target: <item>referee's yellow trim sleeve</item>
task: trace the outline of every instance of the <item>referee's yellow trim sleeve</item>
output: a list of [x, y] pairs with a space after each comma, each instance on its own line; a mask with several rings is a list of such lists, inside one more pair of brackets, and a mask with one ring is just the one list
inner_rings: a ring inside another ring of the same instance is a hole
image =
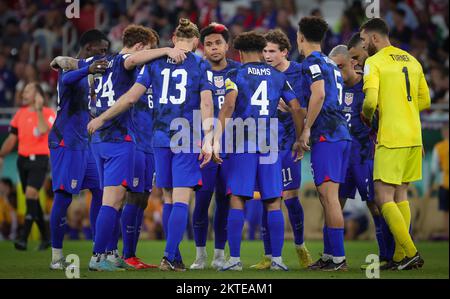
[[377, 107], [378, 101], [378, 90], [374, 88], [370, 88], [365, 90], [365, 98], [362, 111], [364, 115], [367, 119], [372, 120], [372, 118], [374, 114]]

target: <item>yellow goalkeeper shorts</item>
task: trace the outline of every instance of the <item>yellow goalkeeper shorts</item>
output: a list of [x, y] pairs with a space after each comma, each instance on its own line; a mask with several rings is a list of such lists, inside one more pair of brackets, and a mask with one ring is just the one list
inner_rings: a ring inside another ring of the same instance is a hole
[[380, 145], [376, 147], [374, 161], [374, 180], [380, 180], [383, 182], [391, 184], [400, 185], [403, 183], [407, 183], [417, 181], [422, 179], [422, 146], [398, 148], [390, 148]]

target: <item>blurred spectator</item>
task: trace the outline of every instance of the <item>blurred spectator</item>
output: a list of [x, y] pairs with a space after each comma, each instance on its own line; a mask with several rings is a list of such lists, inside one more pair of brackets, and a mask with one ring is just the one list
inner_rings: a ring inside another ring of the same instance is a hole
[[288, 37], [291, 45], [291, 50], [289, 54], [291, 58], [291, 60], [298, 60], [294, 57], [298, 57], [297, 38], [297, 28], [293, 27], [290, 22], [288, 16], [288, 12], [284, 9], [280, 9], [278, 12], [277, 16], [277, 20], [276, 27], [284, 31]]
[[402, 9], [405, 13], [405, 22], [406, 26], [407, 26], [413, 30], [417, 29], [419, 25], [418, 20], [415, 14], [413, 9], [403, 0], [390, 0], [389, 3], [389, 9], [385, 16], [385, 19], [388, 24], [392, 29], [395, 25], [394, 15], [397, 9]]
[[162, 215], [163, 203], [159, 200], [150, 199], [148, 202], [148, 206], [144, 212], [144, 224], [145, 230], [148, 234], [148, 239], [155, 240], [160, 240], [164, 239], [164, 233], [162, 223]]
[[0, 42], [3, 47], [3, 53], [6, 55], [17, 56], [22, 45], [24, 43], [29, 39], [28, 35], [20, 30], [19, 24], [18, 20], [14, 18], [9, 18], [6, 23], [4, 31], [2, 29], [2, 38]]
[[127, 15], [123, 14], [119, 16], [119, 23], [113, 27], [111, 29], [108, 35], [109, 40], [110, 42], [111, 48], [110, 50], [114, 53], [119, 52], [122, 48], [123, 47], [122, 42], [122, 35], [124, 30], [130, 23], [129, 19]]
[[95, 20], [96, 6], [94, 2], [89, 0], [84, 0], [86, 1], [80, 1], [81, 5], [80, 12], [80, 18], [72, 18], [71, 20], [78, 32], [78, 34], [82, 34], [84, 32], [93, 28], [95, 28]]
[[221, 10], [220, 0], [208, 0], [206, 6], [201, 9], [199, 20], [200, 28], [206, 27], [207, 26], [212, 22], [222, 23], [224, 22]]
[[435, 145], [432, 153], [431, 176], [430, 185], [432, 186], [436, 178], [439, 177], [439, 210], [443, 212], [443, 216], [444, 230], [443, 234], [432, 237], [435, 239], [441, 239], [448, 240], [449, 236], [449, 126], [448, 122], [442, 127], [442, 134], [443, 140]]
[[262, 28], [267, 30], [276, 28], [275, 27], [277, 22], [277, 16], [278, 12], [275, 1], [267, 0], [262, 0], [257, 3], [260, 3], [259, 12], [256, 17], [254, 25], [254, 27], [258, 28]]
[[358, 236], [364, 233], [368, 229], [369, 225], [368, 211], [366, 205], [358, 194], [354, 199], [347, 200], [343, 210], [345, 230], [345, 240], [356, 240]]
[[15, 76], [11, 69], [7, 66], [7, 62], [6, 58], [4, 54], [0, 53], [0, 107], [9, 107], [14, 105], [13, 96], [14, 98], [14, 91], [17, 81]]
[[449, 70], [442, 67], [435, 67], [437, 68], [432, 68], [430, 73], [431, 85], [430, 83], [431, 91], [430, 89], [431, 95], [432, 103], [449, 103]]
[[17, 199], [15, 190], [16, 188], [13, 183], [11, 179], [7, 178], [2, 178], [0, 181], [0, 240], [8, 239], [9, 240], [14, 240], [16, 239], [19, 227], [19, 223], [16, 211], [17, 211]]
[[199, 17], [199, 9], [196, 4], [195, 0], [180, 0], [182, 1], [178, 1], [177, 8], [175, 12], [177, 19], [183, 18], [187, 18], [188, 19], [192, 22], [194, 23], [198, 23]]
[[393, 15], [394, 25], [391, 31], [390, 35], [391, 39], [395, 39], [399, 41], [400, 43], [399, 47], [408, 50], [409, 46], [412, 36], [412, 32], [411, 28], [406, 25], [406, 13], [403, 9], [397, 8], [399, 9], [396, 9]]

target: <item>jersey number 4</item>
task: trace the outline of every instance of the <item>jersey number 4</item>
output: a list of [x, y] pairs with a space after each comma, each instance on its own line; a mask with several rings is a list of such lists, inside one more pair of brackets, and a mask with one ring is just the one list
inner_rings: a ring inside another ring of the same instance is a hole
[[269, 115], [269, 109], [268, 111], [269, 101], [267, 95], [267, 81], [263, 80], [258, 87], [254, 94], [252, 95], [251, 100], [251, 105], [260, 106], [261, 108], [258, 115], [265, 116]]

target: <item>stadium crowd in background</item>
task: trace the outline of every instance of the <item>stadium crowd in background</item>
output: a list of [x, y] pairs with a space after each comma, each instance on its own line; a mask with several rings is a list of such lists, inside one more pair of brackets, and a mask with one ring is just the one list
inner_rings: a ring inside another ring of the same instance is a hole
[[[335, 45], [347, 42], [353, 33], [357, 31], [365, 18], [365, 10], [362, 5], [362, 1], [316, 1], [285, 0], [275, 1], [266, 0], [250, 1], [186, 0], [139, 0], [133, 1], [93, 0], [81, 1], [80, 18], [67, 19], [64, 14], [68, 4], [62, 0], [52, 1], [46, 0], [36, 1], [26, 0], [16, 1], [0, 0], [0, 107], [10, 107], [19, 106], [20, 93], [27, 82], [39, 80], [44, 90], [48, 93], [51, 104], [55, 106], [57, 73], [50, 70], [49, 63], [51, 58], [61, 54], [65, 27], [73, 25], [78, 36], [84, 31], [96, 27], [96, 15], [103, 11], [102, 28], [111, 40], [111, 50], [115, 51], [121, 47], [121, 36], [125, 27], [132, 23], [145, 25], [155, 29], [161, 37], [161, 46], [169, 45], [172, 33], [180, 17], [187, 17], [201, 28], [213, 21], [224, 23], [230, 28], [232, 38], [241, 32], [256, 29], [263, 31], [276, 28], [280, 28], [286, 32], [293, 46], [290, 52], [290, 60], [300, 60], [296, 46], [296, 26], [300, 17], [311, 14], [328, 18], [331, 12], [326, 8], [333, 2], [343, 2], [342, 16], [333, 16], [335, 21], [325, 41], [324, 52], [328, 53]], [[433, 103], [448, 103], [449, 94], [448, 73], [448, 1], [436, 0], [390, 0], [381, 2], [381, 12], [390, 26], [392, 44], [406, 50], [419, 59], [424, 67], [431, 90]], [[238, 59], [237, 51], [231, 50], [229, 54], [230, 58]], [[126, 3], [133, 3], [128, 8]]]

